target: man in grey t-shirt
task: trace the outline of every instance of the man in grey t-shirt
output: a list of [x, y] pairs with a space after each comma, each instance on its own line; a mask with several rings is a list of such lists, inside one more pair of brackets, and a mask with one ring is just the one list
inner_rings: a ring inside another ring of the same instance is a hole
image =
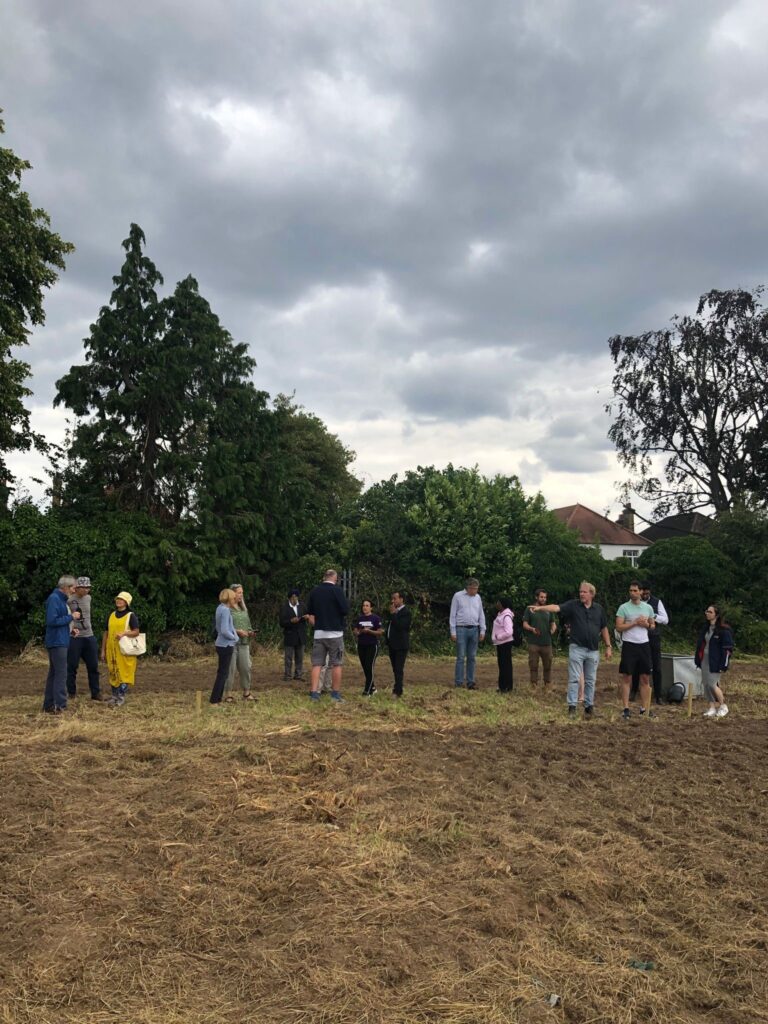
[[81, 660], [85, 663], [88, 677], [88, 682], [92, 699], [98, 701], [103, 699], [100, 692], [100, 683], [98, 663], [99, 648], [97, 639], [94, 635], [91, 620], [91, 582], [89, 577], [83, 576], [77, 578], [74, 593], [67, 602], [71, 610], [80, 612], [80, 620], [78, 624], [78, 635], [71, 637], [68, 650], [67, 667], [67, 691], [70, 699], [77, 696], [76, 679], [79, 665]]

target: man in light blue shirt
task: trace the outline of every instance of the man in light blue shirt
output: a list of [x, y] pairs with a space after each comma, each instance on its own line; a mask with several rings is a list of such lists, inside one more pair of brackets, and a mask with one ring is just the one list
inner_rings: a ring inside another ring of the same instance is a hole
[[484, 640], [486, 631], [486, 624], [482, 602], [478, 592], [480, 582], [475, 578], [467, 578], [465, 585], [465, 589], [454, 594], [451, 603], [449, 622], [452, 641], [456, 644], [457, 652], [455, 667], [455, 687], [463, 687], [465, 682], [468, 689], [475, 690], [475, 669], [478, 644]]

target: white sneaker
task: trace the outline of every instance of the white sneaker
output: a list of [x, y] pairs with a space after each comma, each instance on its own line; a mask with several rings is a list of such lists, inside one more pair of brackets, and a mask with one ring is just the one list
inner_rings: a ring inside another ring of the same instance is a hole
[[710, 707], [702, 716], [709, 718], [716, 717], [718, 713], [717, 709]]
[[727, 716], [729, 712], [727, 705], [723, 704], [716, 710], [716, 716], [720, 718]]

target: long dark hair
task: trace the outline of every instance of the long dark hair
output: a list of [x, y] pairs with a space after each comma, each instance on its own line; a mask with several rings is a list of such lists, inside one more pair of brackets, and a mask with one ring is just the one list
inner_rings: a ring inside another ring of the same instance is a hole
[[[712, 602], [707, 606], [713, 608], [716, 613], [716, 618], [713, 624], [716, 629], [726, 625], [723, 620], [720, 607]], [[705, 621], [708, 622], [709, 621], [705, 615]]]
[[506, 610], [511, 609], [511, 601], [506, 597], [497, 597], [497, 604], [501, 605], [502, 610]]

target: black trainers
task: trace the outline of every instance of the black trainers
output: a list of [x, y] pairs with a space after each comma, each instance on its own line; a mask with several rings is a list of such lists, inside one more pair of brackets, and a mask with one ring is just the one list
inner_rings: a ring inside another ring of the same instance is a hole
[[629, 708], [624, 708], [622, 714], [622, 718], [625, 720], [629, 720], [631, 716], [631, 713]]
[[568, 709], [568, 717], [571, 718], [575, 718], [577, 713], [577, 707], [575, 706], [569, 706]]
[[587, 718], [592, 717], [594, 712], [594, 707], [590, 705], [588, 706], [585, 705], [584, 710], [584, 716]]

